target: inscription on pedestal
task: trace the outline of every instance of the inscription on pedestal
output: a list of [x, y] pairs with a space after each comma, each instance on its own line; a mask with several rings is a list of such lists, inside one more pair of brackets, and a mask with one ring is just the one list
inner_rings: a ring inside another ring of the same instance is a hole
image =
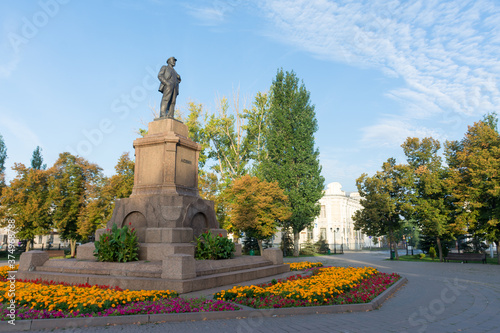
[[177, 146], [177, 154], [176, 183], [188, 187], [196, 187], [197, 185], [196, 179], [197, 173], [197, 165], [192, 161], [196, 160], [196, 151], [192, 149], [181, 146]]

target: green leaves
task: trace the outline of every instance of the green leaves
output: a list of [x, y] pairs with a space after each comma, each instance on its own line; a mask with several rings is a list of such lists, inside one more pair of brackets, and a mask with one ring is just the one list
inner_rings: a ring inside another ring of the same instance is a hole
[[16, 178], [11, 181], [10, 185], [3, 190], [3, 195], [2, 202], [0, 206], [0, 217], [6, 217], [15, 219], [16, 229], [18, 238], [24, 240], [32, 240], [34, 236], [48, 234], [51, 229], [51, 203], [49, 199], [49, 172], [44, 170], [39, 170], [27, 167], [22, 164], [16, 163], [13, 169], [17, 172]]
[[221, 234], [213, 236], [210, 230], [203, 233], [196, 239], [195, 258], [199, 260], [207, 260], [228, 259], [232, 257], [235, 250], [235, 246], [233, 242], [229, 239], [227, 237], [223, 237]]
[[472, 233], [485, 234], [486, 239], [498, 245], [500, 240], [500, 138], [497, 128], [497, 117], [495, 113], [486, 115], [482, 121], [477, 122], [470, 126], [464, 137], [461, 141], [447, 142], [446, 150], [447, 160], [450, 165], [450, 186], [453, 190], [453, 195], [456, 199], [457, 226]]
[[[321, 167], [319, 163], [319, 151], [315, 148], [314, 135], [318, 127], [313, 106], [309, 102], [309, 93], [305, 88], [304, 84], [299, 84], [299, 80], [294, 72], [284, 72], [279, 69], [270, 90], [269, 129], [267, 133], [266, 148], [268, 158], [262, 161], [259, 173], [268, 181], [276, 181], [288, 197], [292, 211], [292, 215], [286, 223], [293, 228], [295, 238], [298, 238], [299, 232], [309, 226], [320, 211], [318, 200], [323, 196], [324, 179], [321, 175]], [[294, 254], [298, 256], [298, 239], [295, 239], [296, 246]]]
[[138, 253], [139, 247], [135, 230], [133, 228], [129, 229], [126, 225], [119, 229], [116, 224], [113, 224], [112, 228], [109, 233], [101, 235], [100, 239], [94, 243], [95, 247], [94, 254], [99, 261], [116, 262], [138, 261]]

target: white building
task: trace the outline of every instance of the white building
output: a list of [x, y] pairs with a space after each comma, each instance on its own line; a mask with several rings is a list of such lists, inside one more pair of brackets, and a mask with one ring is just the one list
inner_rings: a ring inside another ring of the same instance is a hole
[[348, 193], [341, 190], [341, 184], [337, 182], [333, 182], [328, 185], [323, 197], [319, 201], [321, 205], [320, 215], [315, 219], [312, 229], [307, 229], [301, 232], [300, 239], [300, 243], [305, 243], [308, 239], [314, 242], [318, 241], [321, 237], [328, 243], [332, 252], [336, 248], [339, 250], [342, 246], [344, 250], [360, 250], [364, 247], [369, 247], [373, 245], [370, 238], [359, 231], [355, 231], [352, 218], [354, 214], [357, 210], [362, 209], [360, 202], [360, 196], [358, 192]]
[[[34, 237], [33, 241], [33, 245], [35, 249], [47, 249], [50, 242], [52, 248], [56, 249], [60, 247], [68, 247], [69, 243], [66, 241], [62, 241], [59, 236], [55, 230], [51, 234], [47, 235], [38, 235]], [[8, 246], [8, 234], [9, 232], [7, 228], [0, 228], [0, 249], [3, 250]], [[17, 246], [20, 240], [16, 237], [14, 240], [14, 244]]]

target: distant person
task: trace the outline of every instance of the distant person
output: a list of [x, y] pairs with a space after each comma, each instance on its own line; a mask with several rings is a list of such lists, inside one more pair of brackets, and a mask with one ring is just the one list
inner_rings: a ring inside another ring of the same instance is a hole
[[174, 57], [170, 57], [167, 61], [168, 66], [162, 66], [158, 75], [158, 79], [159, 79], [161, 83], [159, 88], [159, 92], [163, 93], [160, 109], [160, 118], [174, 118], [174, 111], [176, 102], [176, 98], [179, 93], [179, 84], [182, 80], [173, 67], [175, 66], [177, 59]]

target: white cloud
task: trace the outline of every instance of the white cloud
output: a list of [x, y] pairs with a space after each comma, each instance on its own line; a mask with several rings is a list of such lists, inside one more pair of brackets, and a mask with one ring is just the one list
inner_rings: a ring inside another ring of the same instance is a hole
[[2, 61], [0, 64], [0, 78], [8, 78], [17, 68], [20, 61], [20, 58], [17, 56], [12, 59], [11, 60], [4, 63]]
[[365, 140], [377, 137], [389, 129], [388, 136], [401, 137], [405, 133], [432, 133], [433, 130], [417, 127], [414, 120], [429, 119], [450, 112], [463, 116], [478, 115], [498, 110], [500, 106], [500, 62], [500, 8], [495, 2], [487, 0], [469, 1], [443, 1], [437, 0], [403, 1], [371, 0], [339, 1], [315, 0], [263, 0], [260, 4], [276, 28], [273, 35], [277, 40], [285, 42], [321, 58], [365, 68], [377, 68], [386, 75], [403, 79], [404, 85], [388, 91], [386, 95], [400, 102], [404, 111], [400, 119], [381, 119], [379, 124], [365, 130]]
[[198, 20], [204, 25], [217, 25], [224, 21], [224, 11], [211, 7], [206, 7], [202, 8], [198, 7], [189, 7], [189, 13]]
[[2, 127], [4, 127], [17, 139], [18, 143], [20, 143], [27, 148], [32, 149], [37, 146], [42, 146], [41, 142], [35, 132], [30, 129], [26, 124], [18, 121], [14, 119], [9, 116], [4, 114], [2, 117]]
[[199, 21], [201, 25], [211, 26], [215, 26], [219, 25], [225, 21], [227, 14], [232, 12], [236, 7], [246, 3], [242, 0], [226, 0], [224, 1], [201, 1], [191, 2], [185, 5], [189, 14]]
[[441, 141], [446, 138], [438, 130], [421, 126], [415, 126], [410, 120], [405, 120], [401, 117], [387, 117], [382, 119], [375, 125], [366, 127], [362, 129], [362, 137], [361, 141], [365, 147], [378, 147], [393, 148], [398, 147], [409, 137], [432, 137]]

